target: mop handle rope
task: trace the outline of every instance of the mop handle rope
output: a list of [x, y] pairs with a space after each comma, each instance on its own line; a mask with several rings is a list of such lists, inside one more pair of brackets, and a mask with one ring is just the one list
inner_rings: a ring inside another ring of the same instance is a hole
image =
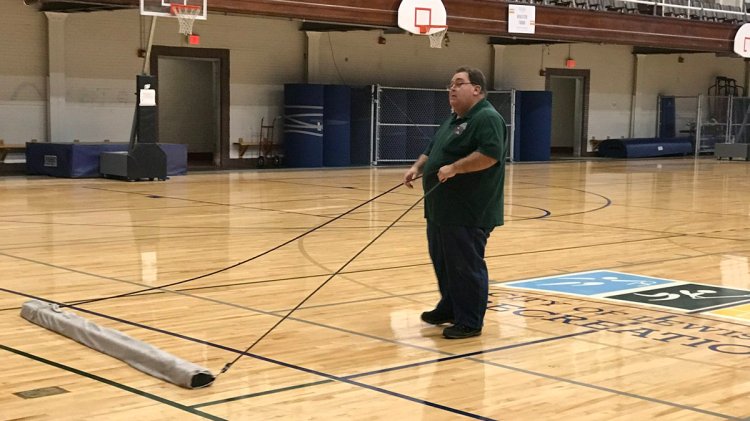
[[[415, 207], [428, 195], [434, 191], [441, 183], [438, 183], [421, 196], [418, 200], [386, 227], [360, 250], [324, 281], [293, 308], [288, 312], [269, 329], [242, 352], [230, 362], [223, 367], [217, 377], [226, 372], [238, 361], [244, 356], [248, 354], [253, 347], [254, 347], [277, 327], [288, 318], [306, 302], [336, 276], [373, 244]], [[420, 178], [420, 175], [413, 180]], [[399, 187], [400, 184], [395, 187]]]
[[[320, 229], [338, 220], [360, 208], [382, 197], [400, 187], [404, 183], [400, 183], [395, 186], [356, 206], [330, 220], [325, 222], [274, 247], [259, 254], [229, 266], [201, 275], [175, 282], [115, 295], [61, 304], [61, 308], [76, 306], [113, 299], [126, 297], [155, 290], [162, 290], [166, 288], [187, 283], [214, 275], [237, 267], [259, 258], [279, 249]], [[415, 180], [421, 177], [416, 177]]]

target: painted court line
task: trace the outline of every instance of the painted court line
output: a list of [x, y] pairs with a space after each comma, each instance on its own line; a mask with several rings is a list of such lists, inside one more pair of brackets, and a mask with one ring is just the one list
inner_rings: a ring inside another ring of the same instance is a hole
[[208, 419], [220, 421], [224, 419], [198, 410], [167, 399], [114, 381], [53, 361], [13, 348], [0, 344], [0, 349], [16, 354], [20, 356], [46, 364], [111, 386], [155, 401], [202, 417]]
[[[413, 363], [398, 367], [342, 377], [322, 372], [251, 353], [243, 354], [251, 357], [274, 364], [326, 378], [332, 381], [338, 381], [439, 409], [476, 419], [491, 420], [483, 416], [410, 396], [352, 380], [352, 379], [389, 371], [456, 359], [465, 358], [486, 364], [531, 375], [593, 389], [661, 404], [681, 409], [688, 410], [727, 419], [734, 420], [739, 418], [687, 406], [680, 404], [625, 392], [600, 386], [554, 376], [483, 360], [477, 360], [471, 357], [478, 355], [557, 340], [598, 332], [596, 330], [560, 336], [484, 350], [474, 351], [469, 353], [449, 356], [423, 362]], [[90, 310], [73, 308], [78, 310], [149, 330], [154, 331], [236, 353], [243, 353], [243, 351], [191, 337], [102, 314]], [[30, 297], [30, 295], [7, 290], [0, 288], [0, 290]], [[197, 406], [208, 406], [207, 402]]]

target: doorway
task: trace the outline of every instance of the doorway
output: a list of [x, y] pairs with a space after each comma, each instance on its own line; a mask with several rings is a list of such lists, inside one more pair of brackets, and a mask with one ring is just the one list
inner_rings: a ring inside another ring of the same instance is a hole
[[588, 152], [586, 143], [587, 135], [589, 83], [589, 70], [553, 69], [546, 69], [545, 89], [552, 92], [552, 119], [551, 142], [551, 157], [556, 158], [579, 157], [593, 155]]
[[211, 169], [223, 169], [229, 167], [228, 112], [229, 95], [228, 84], [228, 50], [153, 46], [151, 60], [152, 73], [158, 78], [159, 123], [159, 142], [186, 144], [188, 152], [188, 170]]

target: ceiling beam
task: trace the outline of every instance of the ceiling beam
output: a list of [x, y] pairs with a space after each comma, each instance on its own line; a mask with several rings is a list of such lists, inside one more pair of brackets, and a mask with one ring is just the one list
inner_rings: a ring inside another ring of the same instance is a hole
[[[566, 7], [536, 5], [536, 34], [512, 34], [507, 31], [508, 2], [493, 0], [443, 0], [448, 14], [447, 24], [449, 32], [466, 33], [539, 42], [580, 42], [631, 45], [642, 47], [725, 53], [731, 53], [734, 35], [739, 26], [735, 24], [603, 11], [595, 11]], [[210, 0], [209, 12], [260, 16], [279, 17], [316, 22], [389, 28], [397, 28], [397, 11], [401, 0]], [[139, 4], [138, 0], [94, 0], [92, 4], [109, 4], [136, 8]], [[35, 0], [42, 4], [53, 0]], [[76, 3], [86, 3], [86, 0], [77, 0]]]

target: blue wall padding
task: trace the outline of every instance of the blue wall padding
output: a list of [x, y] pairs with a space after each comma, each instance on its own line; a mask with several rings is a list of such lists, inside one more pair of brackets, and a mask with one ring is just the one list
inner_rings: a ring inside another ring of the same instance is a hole
[[662, 97], [660, 104], [660, 114], [659, 137], [662, 138], [671, 138], [676, 136], [676, 106], [674, 97]]
[[324, 89], [324, 105], [323, 114], [324, 124], [323, 149], [323, 165], [328, 166], [349, 166], [351, 162], [351, 87], [340, 85], [326, 85]]
[[[26, 168], [27, 174], [46, 175], [57, 177], [82, 178], [100, 177], [99, 167], [100, 163], [100, 153], [107, 152], [128, 151], [129, 143], [63, 143], [29, 142], [26, 145]], [[159, 147], [164, 151], [167, 157], [167, 175], [183, 175], [187, 173], [187, 144], [176, 144], [158, 143]]]
[[549, 161], [551, 152], [551, 139], [552, 95], [551, 91], [516, 91], [516, 127], [514, 143], [514, 160], [521, 161]]
[[693, 152], [692, 138], [686, 137], [679, 138], [673, 137], [671, 138], [639, 138], [617, 139], [609, 139], [602, 141], [599, 145], [597, 152], [599, 156], [617, 158], [631, 158], [652, 157], [674, 155], [687, 155]]
[[284, 84], [284, 95], [285, 114], [284, 123], [284, 162], [287, 167], [319, 167], [323, 165], [323, 140], [324, 132], [323, 128], [324, 92], [324, 85], [310, 84]]

